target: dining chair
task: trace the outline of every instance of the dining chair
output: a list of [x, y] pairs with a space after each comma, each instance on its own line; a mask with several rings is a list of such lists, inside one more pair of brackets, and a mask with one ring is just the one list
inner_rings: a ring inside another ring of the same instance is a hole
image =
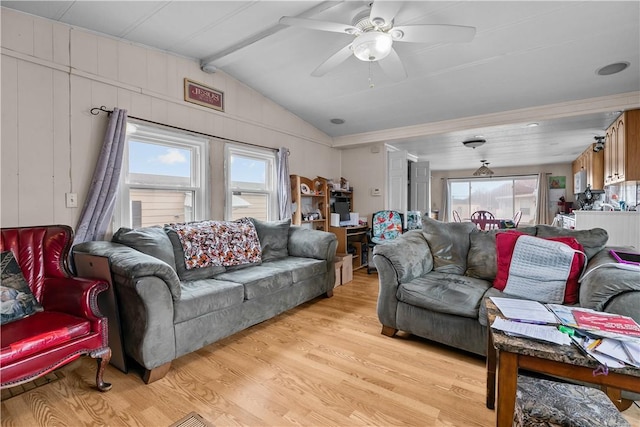
[[474, 212], [471, 216], [471, 222], [475, 223], [477, 227], [481, 230], [492, 229], [498, 228], [498, 225], [495, 220], [495, 216], [491, 212], [484, 210], [480, 210]]
[[452, 213], [453, 218], [454, 222], [462, 222], [459, 213], [455, 210], [453, 210]]
[[522, 216], [522, 211], [517, 211], [514, 216], [513, 219], [513, 223], [515, 228], [517, 228]]

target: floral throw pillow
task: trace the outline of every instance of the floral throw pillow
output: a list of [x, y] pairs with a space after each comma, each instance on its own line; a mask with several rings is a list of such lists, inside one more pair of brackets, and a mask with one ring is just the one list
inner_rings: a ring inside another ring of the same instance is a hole
[[176, 232], [183, 248], [185, 265], [187, 270], [212, 266], [234, 266], [261, 262], [261, 247], [255, 226], [247, 217], [236, 221], [204, 221], [193, 223], [171, 224], [168, 227]]
[[38, 302], [31, 291], [15, 258], [11, 251], [7, 251], [0, 254], [1, 277], [0, 293], [1, 307], [1, 319], [0, 324], [3, 325], [26, 317], [30, 315], [43, 310], [42, 306]]

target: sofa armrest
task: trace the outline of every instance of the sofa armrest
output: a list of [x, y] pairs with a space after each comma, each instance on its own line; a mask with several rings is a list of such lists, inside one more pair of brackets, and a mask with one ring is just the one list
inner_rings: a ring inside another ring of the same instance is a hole
[[107, 257], [109, 260], [112, 273], [128, 279], [134, 280], [146, 277], [153, 276], [160, 278], [170, 290], [173, 300], [176, 301], [180, 299], [181, 295], [180, 281], [174, 269], [166, 263], [155, 257], [148, 255], [122, 244], [104, 241], [96, 241], [82, 243], [73, 247], [73, 253], [85, 253]]
[[[420, 230], [413, 230], [383, 244], [377, 244], [374, 248], [373, 252], [376, 265], [384, 258], [396, 272], [398, 283], [406, 283], [429, 272], [433, 269], [433, 258], [428, 244], [423, 234]], [[376, 254], [378, 257], [376, 261]]]
[[290, 256], [312, 258], [329, 261], [331, 269], [335, 257], [337, 246], [337, 237], [333, 233], [303, 228], [296, 226], [289, 227], [288, 244], [288, 251]]
[[97, 320], [103, 317], [100, 313], [97, 302], [98, 294], [108, 289], [108, 283], [101, 280], [70, 277], [71, 278], [45, 278], [42, 299], [42, 305], [47, 310], [57, 311], [92, 320]]
[[428, 273], [433, 267], [433, 259], [428, 244], [421, 231], [415, 230], [406, 233], [393, 240], [375, 246], [373, 252], [373, 261], [378, 272], [379, 286], [377, 309], [378, 318], [384, 326], [396, 328], [397, 300], [397, 289], [400, 283], [404, 283]]
[[610, 311], [610, 307], [616, 307], [614, 312], [634, 318], [636, 321], [640, 321], [640, 305], [635, 305], [640, 299], [640, 272], [621, 268], [609, 252], [610, 247], [606, 247], [591, 258], [581, 281], [579, 301], [581, 306], [600, 311]]

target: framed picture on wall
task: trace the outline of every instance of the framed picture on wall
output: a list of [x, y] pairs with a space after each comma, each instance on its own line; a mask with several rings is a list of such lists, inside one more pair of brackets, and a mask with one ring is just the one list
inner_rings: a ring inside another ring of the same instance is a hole
[[549, 189], [565, 189], [566, 187], [566, 177], [564, 176], [550, 176], [549, 179]]

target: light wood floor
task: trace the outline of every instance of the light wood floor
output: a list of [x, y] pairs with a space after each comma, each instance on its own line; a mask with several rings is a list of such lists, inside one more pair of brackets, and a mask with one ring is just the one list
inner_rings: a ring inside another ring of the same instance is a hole
[[[173, 362], [172, 368], [165, 378], [146, 386], [135, 371], [125, 374], [109, 365], [104, 379], [114, 384], [111, 391], [102, 394], [94, 389], [95, 361], [85, 357], [64, 368], [65, 378], [3, 401], [1, 405], [2, 426], [167, 426], [193, 410], [217, 426], [383, 426], [400, 425], [423, 426], [495, 426], [495, 412], [485, 408], [485, 359], [409, 336], [390, 338], [381, 335], [376, 313], [377, 275], [360, 270], [355, 272], [353, 282], [337, 288], [332, 298], [320, 298]], [[640, 409], [633, 407], [623, 413], [633, 426], [640, 426]]]

